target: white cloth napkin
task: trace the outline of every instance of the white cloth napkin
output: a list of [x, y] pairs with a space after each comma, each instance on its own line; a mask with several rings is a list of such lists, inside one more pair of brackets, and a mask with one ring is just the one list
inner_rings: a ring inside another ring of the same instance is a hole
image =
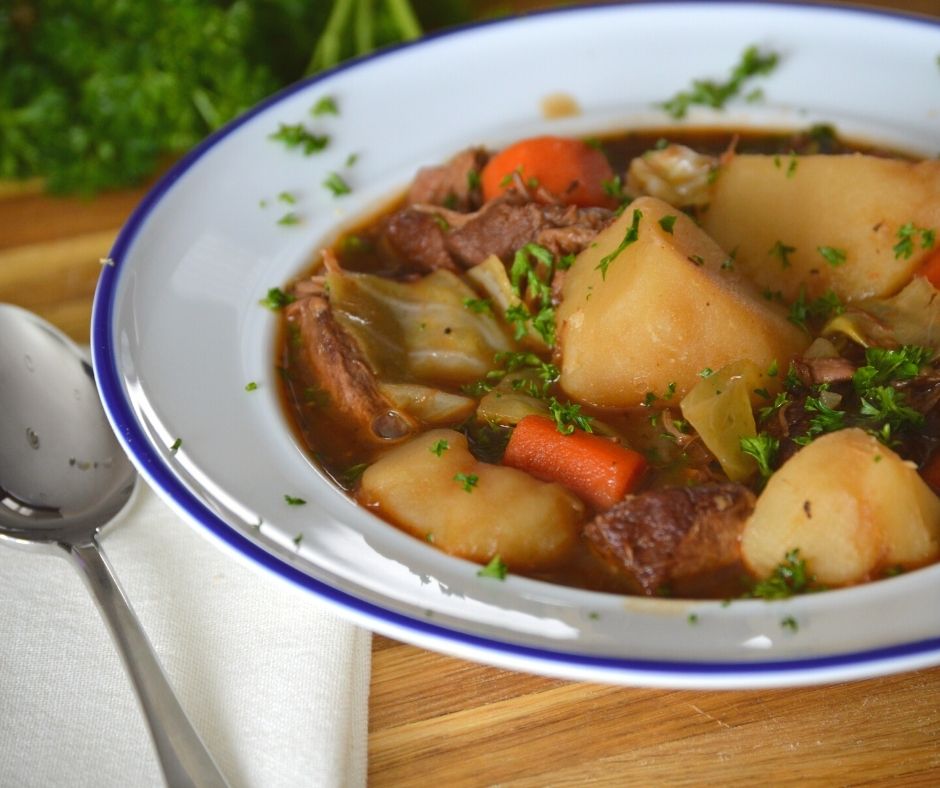
[[[307, 593], [241, 564], [182, 521], [144, 483], [122, 522], [104, 532], [102, 544], [186, 712], [234, 788], [366, 785], [367, 716], [371, 642], [369, 633], [338, 618], [333, 610]], [[133, 690], [93, 600], [76, 571], [63, 558], [0, 546], [0, 786], [93, 786], [97, 788], [163, 785], [162, 774]]]

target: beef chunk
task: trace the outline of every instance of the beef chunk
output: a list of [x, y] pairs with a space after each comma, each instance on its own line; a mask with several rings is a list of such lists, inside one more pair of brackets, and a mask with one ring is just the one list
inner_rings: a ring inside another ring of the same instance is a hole
[[290, 332], [296, 332], [298, 349], [292, 371], [302, 376], [304, 384], [326, 395], [330, 417], [342, 422], [373, 443], [401, 439], [411, 434], [417, 426], [410, 418], [396, 410], [378, 388], [375, 376], [356, 342], [336, 320], [321, 282], [311, 279], [294, 290], [299, 298], [284, 309]]
[[446, 163], [438, 166], [426, 167], [419, 170], [408, 192], [407, 201], [408, 205], [419, 204], [438, 206], [462, 212], [474, 211], [482, 205], [482, 196], [478, 177], [488, 159], [488, 153], [482, 148], [470, 148], [459, 153]]
[[405, 270], [420, 273], [427, 273], [441, 268], [457, 272], [459, 269], [446, 245], [441, 220], [432, 212], [410, 208], [396, 212], [387, 219], [380, 235], [379, 244], [383, 253], [397, 261]]
[[639, 591], [648, 595], [659, 593], [663, 588], [679, 586], [711, 573], [734, 567], [740, 562], [740, 534], [754, 507], [756, 497], [745, 486], [734, 483], [710, 483], [691, 487], [675, 487], [629, 496], [586, 525], [584, 533], [591, 547], [610, 564], [631, 576]]
[[401, 261], [404, 266], [426, 271], [442, 268], [472, 267], [494, 254], [508, 264], [516, 251], [529, 242], [538, 243], [557, 256], [579, 253], [612, 220], [613, 212], [603, 208], [583, 208], [529, 201], [515, 193], [487, 202], [480, 210], [473, 213], [465, 213], [424, 205], [413, 205], [393, 214], [387, 221], [382, 232], [383, 248]]

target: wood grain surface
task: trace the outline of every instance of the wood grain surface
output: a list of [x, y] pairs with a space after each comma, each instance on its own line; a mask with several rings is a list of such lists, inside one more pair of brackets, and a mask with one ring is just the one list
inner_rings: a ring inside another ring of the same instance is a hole
[[[369, 764], [371, 786], [442, 786], [707, 785], [940, 785], [940, 668], [841, 685], [769, 691], [671, 691], [625, 688], [556, 680], [505, 671], [450, 658], [378, 636], [373, 639], [373, 670], [370, 704]], [[22, 305], [53, 321], [78, 341], [87, 342], [92, 298], [101, 260], [106, 255], [117, 231], [145, 189], [103, 195], [91, 200], [52, 198], [42, 194], [39, 184], [0, 184], [0, 300]], [[900, 0], [872, 4], [940, 16], [940, 0]], [[517, 1], [487, 5], [522, 10], [549, 6], [558, 3]]]

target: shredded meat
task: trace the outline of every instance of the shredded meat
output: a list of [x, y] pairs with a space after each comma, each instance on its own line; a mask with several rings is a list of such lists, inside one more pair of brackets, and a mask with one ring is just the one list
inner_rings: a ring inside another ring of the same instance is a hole
[[470, 268], [493, 254], [508, 263], [519, 248], [530, 242], [538, 243], [557, 256], [579, 253], [613, 219], [613, 212], [603, 208], [586, 208], [534, 202], [516, 193], [509, 193], [503, 197], [492, 200], [474, 213], [463, 213], [425, 204], [412, 205], [392, 215], [384, 225], [380, 241], [384, 250], [400, 260], [404, 266], [426, 271], [442, 268]]
[[481, 172], [488, 159], [488, 154], [483, 148], [475, 147], [460, 152], [444, 164], [420, 169], [410, 187], [406, 201], [408, 205], [421, 204], [439, 206], [458, 211], [466, 212], [476, 210], [482, 205], [482, 196], [477, 175]]
[[285, 308], [285, 315], [290, 331], [297, 331], [300, 350], [297, 357], [297, 372], [304, 377], [304, 384], [326, 395], [331, 416], [342, 421], [371, 442], [397, 440], [409, 436], [416, 428], [415, 422], [395, 409], [378, 388], [374, 374], [356, 342], [335, 319], [321, 279], [310, 279], [295, 288], [296, 300]]
[[744, 525], [754, 508], [755, 495], [743, 485], [728, 482], [704, 484], [692, 487], [674, 487], [629, 496], [586, 525], [584, 534], [592, 548], [611, 565], [631, 576], [640, 592], [649, 595], [660, 593], [664, 588], [695, 582], [696, 578], [715, 572], [736, 567], [740, 561], [740, 536]]

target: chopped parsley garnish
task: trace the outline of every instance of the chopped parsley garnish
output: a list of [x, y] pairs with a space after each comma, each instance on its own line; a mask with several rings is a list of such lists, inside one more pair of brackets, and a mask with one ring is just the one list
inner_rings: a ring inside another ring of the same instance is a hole
[[479, 477], [475, 474], [466, 474], [461, 472], [454, 475], [454, 480], [460, 484], [465, 492], [470, 493], [477, 485], [479, 481]]
[[934, 354], [929, 348], [909, 345], [905, 345], [897, 349], [892, 349], [872, 347], [866, 348], [865, 355], [866, 365], [858, 368], [853, 375], [853, 383], [859, 392], [864, 392], [875, 386], [881, 386], [896, 381], [909, 380], [917, 376]]
[[182, 438], [177, 438], [171, 445], [169, 448], [170, 454], [176, 454], [182, 445]]
[[441, 457], [445, 451], [449, 449], [449, 442], [445, 439], [439, 439], [430, 447], [429, 451], [439, 457]]
[[481, 179], [480, 172], [474, 168], [467, 171], [467, 183], [468, 189], [473, 190], [481, 188]]
[[705, 367], [697, 373], [699, 377], [704, 379], [713, 376], [714, 372], [711, 368]]
[[259, 301], [260, 304], [274, 311], [280, 310], [285, 306], [293, 302], [296, 299], [292, 296], [283, 292], [280, 288], [275, 287], [269, 289], [265, 298]]
[[610, 265], [616, 258], [622, 252], [629, 246], [637, 241], [638, 237], [639, 225], [643, 215], [640, 210], [634, 208], [631, 225], [627, 230], [622, 241], [611, 253], [603, 257], [595, 268], [601, 271], [602, 279], [605, 279], [607, 271]]
[[658, 223], [665, 232], [669, 234], [673, 234], [675, 223], [678, 217], [674, 215], [666, 215], [661, 218]]
[[329, 144], [329, 137], [325, 135], [319, 135], [311, 132], [301, 124], [280, 124], [279, 130], [269, 135], [270, 139], [282, 142], [289, 149], [300, 148], [303, 154], [308, 156], [323, 150]]
[[290, 192], [283, 191], [278, 194], [278, 200], [292, 205], [297, 203], [296, 197]]
[[278, 225], [285, 226], [294, 226], [300, 224], [301, 220], [298, 214], [294, 212], [288, 212], [281, 217], [277, 222]]
[[839, 248], [828, 246], [818, 246], [817, 251], [830, 266], [835, 267], [845, 264], [846, 260], [846, 252]]
[[250, 392], [254, 391], [258, 389], [258, 385], [256, 381], [251, 381], [245, 384], [245, 392]]
[[[515, 328], [515, 339], [520, 340], [525, 334], [529, 323], [549, 347], [553, 347], [555, 343], [555, 311], [552, 305], [551, 281], [555, 270], [555, 260], [551, 252], [536, 243], [528, 243], [515, 253], [509, 272], [511, 286], [514, 293], [521, 301], [506, 310], [505, 317]], [[534, 303], [534, 314], [522, 300], [524, 298]]]
[[572, 434], [576, 428], [588, 432], [594, 432], [591, 423], [591, 417], [581, 413], [580, 405], [573, 403], [562, 403], [552, 396], [549, 402], [550, 415], [555, 422], [558, 432], [568, 435]]
[[347, 182], [336, 172], [331, 172], [323, 184], [336, 197], [351, 193], [351, 189]]
[[834, 315], [842, 314], [845, 308], [835, 291], [830, 290], [812, 301], [807, 301], [804, 287], [801, 289], [798, 298], [790, 307], [788, 318], [791, 322], [801, 328], [808, 330], [807, 323], [811, 320], [825, 320]]
[[793, 616], [787, 616], [780, 621], [781, 628], [788, 629], [794, 632], [798, 631], [798, 623]]
[[659, 105], [674, 118], [679, 119], [684, 117], [692, 105], [702, 105], [718, 109], [723, 108], [726, 103], [740, 92], [743, 86], [750, 78], [770, 73], [777, 65], [779, 58], [776, 53], [763, 54], [754, 46], [750, 46], [743, 54], [738, 64], [734, 67], [728, 80], [722, 83], [709, 80], [694, 80], [690, 90], [677, 93], [674, 97]]
[[476, 313], [488, 313], [492, 314], [493, 310], [491, 302], [487, 299], [483, 298], [464, 298], [462, 303], [469, 310]]
[[355, 485], [370, 464], [365, 462], [352, 465], [344, 470], [339, 476], [339, 480], [345, 487], [349, 488]]
[[756, 583], [750, 591], [749, 596], [768, 600], [785, 598], [812, 590], [815, 580], [815, 576], [809, 573], [805, 560], [799, 557], [799, 549], [795, 548], [786, 553], [783, 561], [775, 567], [769, 577]]
[[311, 109], [311, 115], [315, 116], [330, 115], [338, 115], [339, 113], [337, 104], [334, 98], [330, 96], [324, 96], [317, 101]]
[[284, 499], [287, 504], [291, 506], [298, 506], [306, 504], [306, 500], [286, 494], [285, 493]]
[[773, 473], [773, 469], [779, 449], [779, 440], [766, 433], [760, 433], [753, 437], [740, 437], [740, 447], [743, 452], [755, 458], [761, 478], [766, 481]]
[[488, 563], [477, 572], [477, 576], [492, 578], [500, 580], [504, 580], [508, 573], [508, 567], [501, 559], [499, 555], [495, 555]]
[[300, 545], [303, 540], [303, 533], [298, 533], [292, 540], [296, 548], [299, 549]]
[[913, 222], [908, 222], [899, 228], [897, 234], [898, 241], [892, 248], [896, 259], [908, 259], [914, 254], [916, 241], [919, 240], [921, 250], [929, 250], [934, 246], [936, 239], [936, 230], [917, 227]]
[[792, 265], [789, 259], [789, 255], [796, 252], [796, 248], [785, 244], [778, 239], [768, 253], [769, 254], [778, 257], [780, 260], [782, 268], [788, 268]]

